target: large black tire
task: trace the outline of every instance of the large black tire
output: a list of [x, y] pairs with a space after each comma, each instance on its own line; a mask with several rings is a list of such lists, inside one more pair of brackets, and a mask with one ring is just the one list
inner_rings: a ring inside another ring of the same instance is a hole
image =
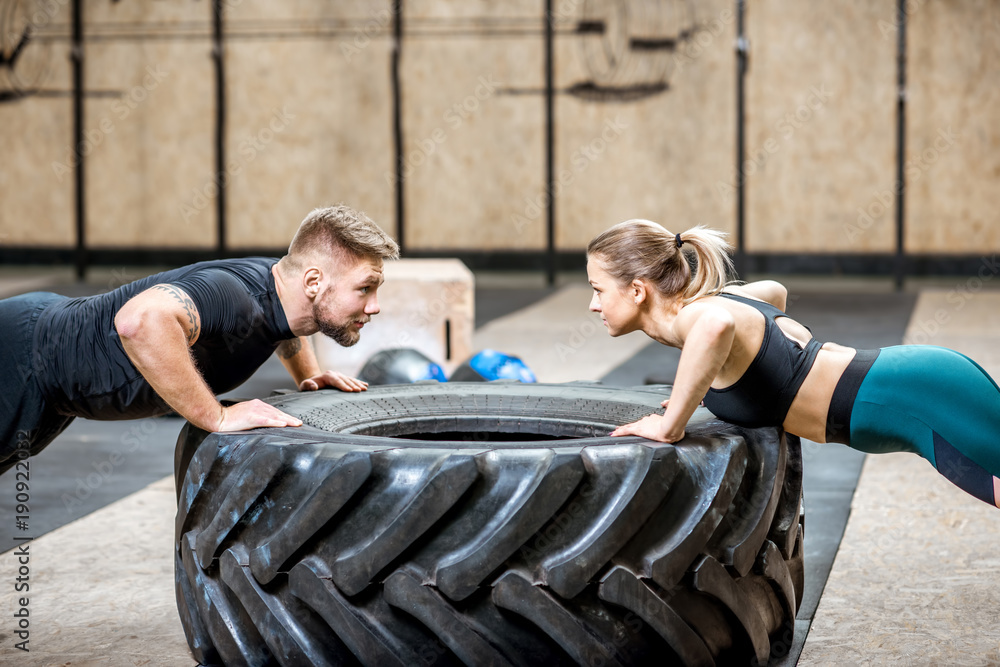
[[624, 389], [581, 383], [558, 385], [495, 383], [385, 385], [357, 395], [328, 391], [272, 397], [269, 402], [305, 421], [302, 428], [220, 434], [184, 427], [177, 446], [176, 588], [179, 612], [194, 656], [203, 664], [526, 665], [728, 664], [735, 661], [765, 663], [788, 649], [802, 586], [801, 458], [798, 440], [775, 429], [740, 429], [699, 408], [680, 444], [659, 446], [640, 438], [609, 438], [610, 429], [659, 409], [670, 388], [659, 386]]

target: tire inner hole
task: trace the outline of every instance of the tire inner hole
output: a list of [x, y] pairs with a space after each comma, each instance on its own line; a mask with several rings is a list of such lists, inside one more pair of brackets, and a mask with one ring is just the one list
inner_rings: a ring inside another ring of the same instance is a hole
[[449, 432], [423, 432], [408, 434], [393, 434], [391, 437], [413, 440], [436, 441], [498, 442], [519, 442], [542, 441], [571, 440], [579, 439], [575, 436], [559, 436], [543, 434], [476, 431], [453, 431]]

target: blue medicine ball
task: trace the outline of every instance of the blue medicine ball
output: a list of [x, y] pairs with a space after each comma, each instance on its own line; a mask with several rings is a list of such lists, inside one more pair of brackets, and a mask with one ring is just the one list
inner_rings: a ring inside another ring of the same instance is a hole
[[533, 383], [537, 382], [536, 376], [520, 358], [490, 349], [486, 349], [476, 354], [454, 371], [449, 381], [489, 381], [501, 379], [511, 379], [527, 383]]

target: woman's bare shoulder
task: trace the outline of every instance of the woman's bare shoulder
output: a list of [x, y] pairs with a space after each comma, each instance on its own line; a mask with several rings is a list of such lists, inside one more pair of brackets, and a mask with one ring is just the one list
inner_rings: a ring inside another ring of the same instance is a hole
[[714, 320], [722, 323], [733, 322], [733, 317], [731, 313], [731, 305], [726, 303], [724, 299], [720, 299], [716, 297], [703, 297], [683, 306], [679, 311], [672, 324], [672, 331], [679, 340], [685, 340], [689, 331], [698, 321], [707, 316], [710, 320]]

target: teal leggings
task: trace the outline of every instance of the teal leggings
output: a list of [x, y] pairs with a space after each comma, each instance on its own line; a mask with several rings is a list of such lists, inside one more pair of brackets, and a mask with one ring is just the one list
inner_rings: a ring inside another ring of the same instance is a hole
[[831, 406], [828, 433], [837, 431], [838, 422], [848, 427], [849, 438], [827, 438], [869, 453], [906, 451], [918, 454], [929, 461], [944, 476], [962, 489], [988, 503], [997, 505], [1000, 478], [1000, 388], [978, 364], [962, 354], [946, 348], [916, 345], [889, 347], [876, 351], [860, 350], [838, 385]]

